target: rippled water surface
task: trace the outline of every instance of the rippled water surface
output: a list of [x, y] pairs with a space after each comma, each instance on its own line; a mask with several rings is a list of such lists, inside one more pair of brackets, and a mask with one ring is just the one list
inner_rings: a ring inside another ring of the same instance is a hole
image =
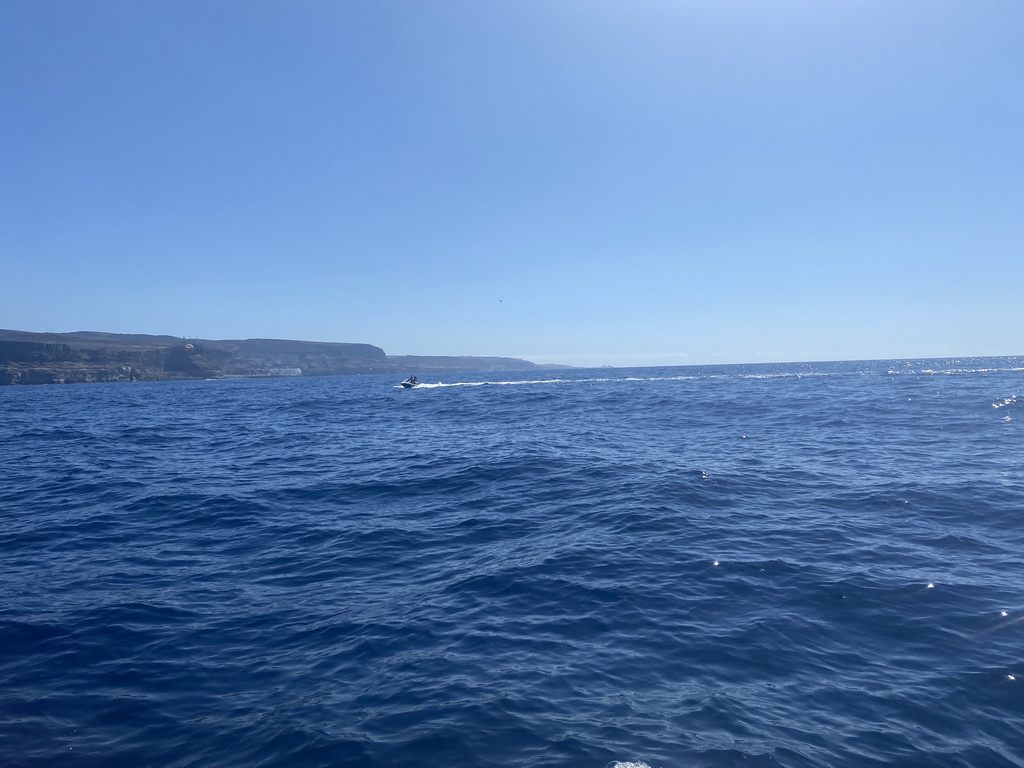
[[7, 766], [304, 766], [594, 767], [634, 762], [660, 768], [739, 766], [1024, 766], [1024, 357], [687, 368], [612, 369], [453, 376], [410, 391], [377, 376], [1, 388], [0, 393], [0, 597], [0, 764]]

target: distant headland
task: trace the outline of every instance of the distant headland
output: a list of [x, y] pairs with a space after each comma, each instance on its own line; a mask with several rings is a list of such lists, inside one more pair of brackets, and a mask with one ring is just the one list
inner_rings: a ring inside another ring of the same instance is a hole
[[166, 335], [122, 334], [100, 332], [40, 333], [0, 329], [0, 385], [39, 384], [297, 376], [323, 376], [365, 374], [430, 374], [564, 368], [570, 366], [542, 365], [516, 358], [464, 356], [388, 356], [383, 349], [369, 344], [267, 339], [224, 340], [189, 339]]

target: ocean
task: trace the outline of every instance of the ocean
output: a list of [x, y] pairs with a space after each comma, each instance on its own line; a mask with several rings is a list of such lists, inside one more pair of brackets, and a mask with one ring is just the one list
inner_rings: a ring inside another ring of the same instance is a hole
[[427, 386], [403, 390], [395, 377], [288, 378], [0, 388], [0, 766], [19, 767], [464, 768], [968, 767], [1024, 766], [1024, 357], [421, 375]]

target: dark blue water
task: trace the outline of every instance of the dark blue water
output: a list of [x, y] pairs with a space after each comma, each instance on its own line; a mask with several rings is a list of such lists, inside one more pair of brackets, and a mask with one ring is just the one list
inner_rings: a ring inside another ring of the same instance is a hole
[[736, 766], [1024, 766], [1024, 358], [980, 359], [599, 370], [445, 377], [445, 385], [402, 390], [394, 378], [357, 377], [0, 388], [0, 766], [593, 767], [629, 761], [664, 768]]

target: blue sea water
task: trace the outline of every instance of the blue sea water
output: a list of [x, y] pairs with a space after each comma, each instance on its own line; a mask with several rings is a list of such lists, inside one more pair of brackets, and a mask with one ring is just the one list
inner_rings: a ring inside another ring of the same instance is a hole
[[450, 375], [411, 391], [381, 376], [0, 388], [0, 766], [584, 768], [635, 764], [661, 768], [760, 766], [1024, 766], [1024, 357]]

